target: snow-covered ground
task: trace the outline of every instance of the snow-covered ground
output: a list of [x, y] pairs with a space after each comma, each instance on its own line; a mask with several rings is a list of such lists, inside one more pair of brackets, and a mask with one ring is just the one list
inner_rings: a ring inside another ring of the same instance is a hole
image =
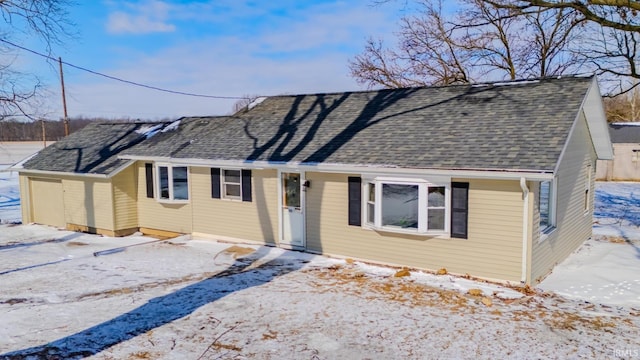
[[113, 238], [62, 231], [38, 225], [0, 225], [0, 359], [50, 358], [141, 359], [442, 359], [511, 358], [515, 359], [566, 358], [640, 358], [640, 300], [638, 293], [640, 274], [640, 201], [640, 184], [598, 183], [594, 237], [557, 268], [535, 291], [523, 293], [511, 288], [464, 278], [395, 269], [248, 244], [234, 244], [182, 237], [161, 242], [144, 236]]
[[551, 291], [569, 298], [580, 299], [612, 305], [626, 305], [640, 308], [640, 183], [597, 183], [594, 216], [593, 238], [584, 243], [573, 255], [558, 266], [554, 270], [542, 283], [539, 287], [547, 291]]
[[0, 224], [3, 224], [20, 222], [21, 218], [20, 198], [18, 182], [18, 174], [15, 172], [4, 172], [1, 170], [8, 168], [10, 165], [0, 165]]

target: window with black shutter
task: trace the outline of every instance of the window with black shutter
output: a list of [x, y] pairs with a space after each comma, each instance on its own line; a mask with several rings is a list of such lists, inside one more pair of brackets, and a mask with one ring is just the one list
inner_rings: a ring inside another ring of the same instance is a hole
[[361, 183], [362, 181], [360, 177], [348, 177], [348, 224], [354, 226], [361, 226], [361, 199], [362, 195], [361, 188]]
[[211, 168], [211, 197], [213, 198], [220, 199], [221, 197], [220, 174], [221, 172], [219, 168]]
[[252, 200], [252, 194], [251, 190], [252, 180], [251, 176], [252, 174], [251, 170], [243, 170], [241, 171], [242, 179], [242, 201], [247, 202], [251, 202]]
[[452, 182], [451, 203], [451, 237], [467, 239], [468, 233], [468, 197], [469, 183]]
[[154, 193], [153, 172], [153, 164], [149, 163], [145, 163], [145, 172], [146, 190], [146, 194], [147, 198], [154, 198]]

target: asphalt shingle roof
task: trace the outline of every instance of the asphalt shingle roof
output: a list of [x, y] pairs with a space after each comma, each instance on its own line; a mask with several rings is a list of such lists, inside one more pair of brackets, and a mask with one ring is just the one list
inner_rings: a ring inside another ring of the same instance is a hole
[[138, 123], [100, 123], [96, 122], [88, 125], [82, 129], [45, 148], [23, 165], [26, 170], [38, 170], [90, 174], [108, 174], [127, 162], [116, 157], [120, 152], [137, 144], [146, 138], [145, 134], [139, 130], [158, 124]]
[[139, 156], [228, 160], [348, 164], [440, 169], [479, 169], [553, 171], [593, 78], [563, 77], [537, 81], [476, 86], [453, 86], [270, 97], [247, 112], [225, 117], [183, 118], [178, 129], [159, 134], [127, 150], [123, 154]]
[[612, 143], [640, 143], [640, 123], [625, 124], [623, 123], [618, 123], [614, 124], [609, 124], [609, 132]]

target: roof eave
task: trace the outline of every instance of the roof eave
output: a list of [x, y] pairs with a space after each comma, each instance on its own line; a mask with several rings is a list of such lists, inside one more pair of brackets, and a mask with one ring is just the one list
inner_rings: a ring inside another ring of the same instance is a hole
[[451, 168], [409, 168], [390, 165], [350, 164], [322, 163], [283, 162], [265, 161], [235, 160], [222, 160], [195, 158], [178, 158], [130, 155], [123, 155], [118, 158], [134, 161], [146, 161], [189, 166], [224, 167], [254, 169], [283, 169], [339, 173], [376, 174], [421, 175], [447, 176], [465, 178], [517, 179], [524, 178], [528, 180], [549, 180], [553, 178], [553, 171], [522, 169], [485, 169]]
[[582, 108], [598, 159], [603, 160], [612, 160], [614, 155], [603, 103], [596, 77], [594, 75], [592, 83], [588, 90], [583, 103]]
[[135, 161], [129, 160], [123, 164], [118, 167], [107, 173], [82, 173], [59, 171], [43, 170], [22, 168], [6, 169], [12, 171], [16, 171], [20, 173], [24, 173], [44, 175], [55, 176], [76, 176], [93, 178], [97, 178], [108, 179], [113, 177], [128, 167]]
[[82, 173], [66, 172], [58, 171], [42, 170], [22, 168], [20, 169], [15, 169], [11, 171], [16, 171], [21, 174], [30, 174], [52, 176], [75, 176], [93, 178], [99, 178], [106, 179], [110, 177], [108, 174], [86, 173]]

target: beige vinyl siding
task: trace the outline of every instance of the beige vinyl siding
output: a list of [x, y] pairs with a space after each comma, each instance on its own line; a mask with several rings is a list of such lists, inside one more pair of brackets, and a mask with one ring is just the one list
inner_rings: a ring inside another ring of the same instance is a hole
[[110, 181], [107, 179], [99, 179], [83, 177], [62, 177], [62, 183], [64, 190], [64, 212], [67, 223], [85, 226], [92, 228], [110, 230], [114, 230], [113, 200]]
[[[137, 183], [137, 187], [141, 191], [137, 191], [138, 217], [139, 227], [161, 230], [180, 233], [192, 233], [192, 207], [191, 203], [193, 196], [190, 196], [190, 200], [186, 203], [172, 203], [160, 202], [153, 198], [146, 198], [146, 178], [144, 162], [136, 162]], [[191, 178], [189, 178], [190, 195], [192, 189]], [[154, 195], [157, 196], [157, 191], [154, 191]]]
[[640, 161], [634, 161], [634, 153], [638, 153], [637, 157], [640, 156], [640, 144], [636, 143], [613, 143], [614, 156], [614, 160], [597, 160], [597, 171], [596, 180], [619, 181], [640, 181]]
[[26, 224], [33, 222], [31, 214], [32, 209], [31, 200], [31, 192], [29, 188], [29, 177], [25, 175], [21, 174], [19, 176], [19, 180], [21, 208], [22, 223]]
[[137, 202], [136, 179], [136, 166], [130, 166], [119, 173], [112, 178], [113, 189], [115, 230], [129, 229], [138, 227]]
[[[577, 122], [560, 163], [557, 176], [557, 194], [556, 229], [544, 239], [540, 236], [538, 226], [534, 227], [533, 231], [531, 279], [533, 283], [539, 282], [556, 264], [564, 259], [592, 235], [593, 202], [596, 155], [588, 131], [587, 124], [583, 115], [577, 121]], [[592, 173], [590, 187], [590, 200], [589, 209], [585, 214], [584, 207], [584, 194], [587, 168], [588, 164]], [[534, 185], [536, 205], [533, 216], [536, 226], [539, 222], [538, 198], [539, 183]]]
[[348, 175], [307, 172], [306, 179], [310, 180], [312, 185], [307, 191], [306, 213], [307, 249], [315, 252], [348, 256], [380, 262], [436, 270], [444, 267], [450, 272], [494, 279], [517, 281], [521, 280], [523, 202], [521, 190], [518, 181], [500, 181], [455, 179], [451, 181], [469, 182], [469, 210], [468, 239], [454, 239], [400, 234], [376, 231], [348, 225]]
[[277, 170], [252, 170], [252, 202], [245, 202], [237, 200], [215, 199], [211, 198], [211, 176], [209, 167], [191, 167], [191, 179], [193, 215], [193, 232], [243, 239], [266, 243], [275, 244], [278, 232], [278, 227]]
[[58, 179], [44, 178], [30, 178], [31, 208], [31, 215], [32, 221], [36, 223], [58, 227], [66, 227], [64, 211], [63, 186], [62, 181]]

